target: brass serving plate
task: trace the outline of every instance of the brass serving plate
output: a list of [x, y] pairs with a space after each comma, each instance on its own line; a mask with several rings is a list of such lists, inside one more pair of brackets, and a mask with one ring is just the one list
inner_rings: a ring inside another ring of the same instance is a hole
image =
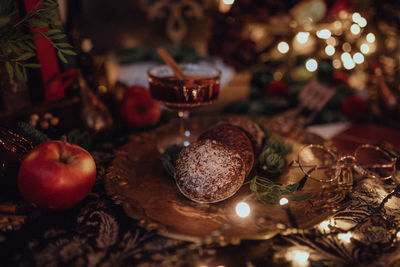
[[[162, 235], [187, 241], [218, 242], [236, 242], [242, 239], [268, 239], [279, 233], [283, 233], [291, 227], [291, 222], [288, 218], [287, 211], [281, 205], [265, 205], [252, 198], [245, 200], [251, 207], [250, 216], [245, 218], [237, 216], [235, 210], [236, 204], [249, 194], [248, 186], [244, 186], [232, 197], [222, 202], [211, 204], [202, 204], [196, 203], [186, 198], [181, 194], [174, 181], [164, 170], [157, 146], [157, 142], [167, 134], [178, 130], [177, 122], [172, 122], [155, 130], [131, 137], [130, 141], [119, 150], [105, 178], [105, 185], [107, 193], [114, 199], [116, 203], [121, 204], [125, 212], [131, 217], [139, 220], [139, 224], [149, 230], [155, 230]], [[296, 220], [299, 229], [304, 229], [310, 227], [320, 222], [332, 214], [334, 209], [345, 196], [345, 190], [335, 182], [326, 184], [309, 179], [302, 191], [295, 194], [313, 193], [314, 197], [306, 201], [290, 203], [290, 210]], [[293, 143], [293, 151], [287, 158], [288, 162], [296, 158], [297, 152], [302, 146], [309, 143], [331, 145], [317, 135], [298, 129], [276, 129], [282, 137]], [[304, 175], [299, 169], [290, 168], [278, 179], [283, 184], [297, 183]], [[217, 120], [208, 118], [198, 118], [190, 121], [192, 127], [196, 128], [201, 131], [206, 129]], [[270, 121], [266, 118], [259, 119], [264, 125], [268, 126]]]

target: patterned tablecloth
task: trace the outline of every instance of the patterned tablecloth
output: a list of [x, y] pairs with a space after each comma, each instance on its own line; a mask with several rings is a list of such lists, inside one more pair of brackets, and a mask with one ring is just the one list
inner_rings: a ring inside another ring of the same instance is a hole
[[[94, 189], [95, 194], [88, 196], [80, 205], [66, 212], [54, 213], [43, 213], [27, 222], [20, 230], [0, 233], [0, 266], [123, 266], [127, 265], [142, 266], [289, 266], [344, 266], [353, 264], [363, 266], [400, 266], [400, 195], [395, 191], [396, 185], [392, 182], [385, 182], [368, 177], [356, 177], [353, 192], [346, 197], [344, 208], [338, 211], [328, 220], [307, 231], [295, 231], [287, 236], [279, 235], [269, 240], [260, 240], [242, 241], [238, 244], [210, 244], [197, 244], [166, 238], [138, 227], [137, 222], [126, 215], [120, 206], [114, 204], [105, 194], [102, 185], [102, 178], [116, 151], [121, 144], [127, 141], [127, 137], [99, 146], [94, 153], [98, 168], [98, 179]], [[386, 201], [382, 200], [391, 193], [396, 196]]]

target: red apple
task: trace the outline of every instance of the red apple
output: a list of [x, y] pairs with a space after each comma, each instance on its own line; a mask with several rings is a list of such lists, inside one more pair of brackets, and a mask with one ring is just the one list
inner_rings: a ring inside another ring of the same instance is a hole
[[64, 210], [70, 208], [82, 200], [90, 191], [94, 183], [96, 175], [96, 165], [90, 153], [78, 146], [68, 143], [63, 146], [63, 142], [59, 141], [48, 141], [37, 146], [28, 153], [24, 159], [19, 169], [18, 180], [18, 186], [22, 196], [33, 205], [43, 210]]
[[161, 109], [159, 103], [152, 98], [149, 92], [146, 88], [138, 86], [132, 86], [125, 91], [123, 99], [121, 105], [121, 114], [124, 120], [130, 125], [136, 127], [144, 127], [154, 125], [159, 121], [161, 114]]

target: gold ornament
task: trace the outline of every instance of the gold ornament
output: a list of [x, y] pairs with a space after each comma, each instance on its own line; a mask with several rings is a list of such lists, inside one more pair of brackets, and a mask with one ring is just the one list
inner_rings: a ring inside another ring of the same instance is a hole
[[212, 0], [162, 0], [157, 1], [151, 0], [140, 0], [139, 4], [142, 9], [147, 13], [148, 19], [152, 20], [156, 19], [160, 19], [167, 18], [166, 33], [168, 37], [173, 43], [178, 45], [182, 43], [183, 38], [186, 36], [188, 29], [185, 19], [196, 19], [201, 20], [204, 16], [204, 11], [215, 2]]
[[108, 109], [101, 101], [92, 91], [88, 86], [81, 73], [79, 73], [79, 81], [81, 93], [82, 101], [82, 114], [85, 125], [90, 131], [97, 133], [103, 131], [108, 130], [112, 127], [113, 123], [113, 119]]

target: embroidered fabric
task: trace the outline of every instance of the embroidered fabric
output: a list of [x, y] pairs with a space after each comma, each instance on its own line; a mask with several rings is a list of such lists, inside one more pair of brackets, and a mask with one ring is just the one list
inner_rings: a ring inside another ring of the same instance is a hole
[[[160, 236], [153, 232], [149, 232], [137, 226], [137, 222], [126, 215], [120, 207], [114, 204], [105, 194], [100, 181], [95, 188], [98, 198], [89, 197], [79, 206], [65, 213], [53, 214], [44, 214], [34, 221], [27, 223], [20, 231], [6, 233], [6, 240], [0, 243], [0, 265], [11, 266], [121, 266], [129, 265], [140, 266], [215, 266], [219, 265], [230, 266], [286, 266], [297, 261], [292, 251], [300, 251], [308, 253], [307, 261], [314, 266], [346, 266], [350, 264], [356, 264], [364, 266], [396, 266], [400, 264], [400, 234], [400, 195], [396, 192], [381, 209], [382, 200], [396, 188], [395, 184], [368, 177], [357, 177], [352, 193], [347, 196], [343, 210], [339, 210], [326, 222], [306, 231], [295, 231], [291, 234], [277, 236], [269, 240], [259, 240], [243, 241], [239, 244], [226, 246], [189, 243]], [[115, 150], [112, 145], [108, 144], [95, 153], [101, 177]]]

